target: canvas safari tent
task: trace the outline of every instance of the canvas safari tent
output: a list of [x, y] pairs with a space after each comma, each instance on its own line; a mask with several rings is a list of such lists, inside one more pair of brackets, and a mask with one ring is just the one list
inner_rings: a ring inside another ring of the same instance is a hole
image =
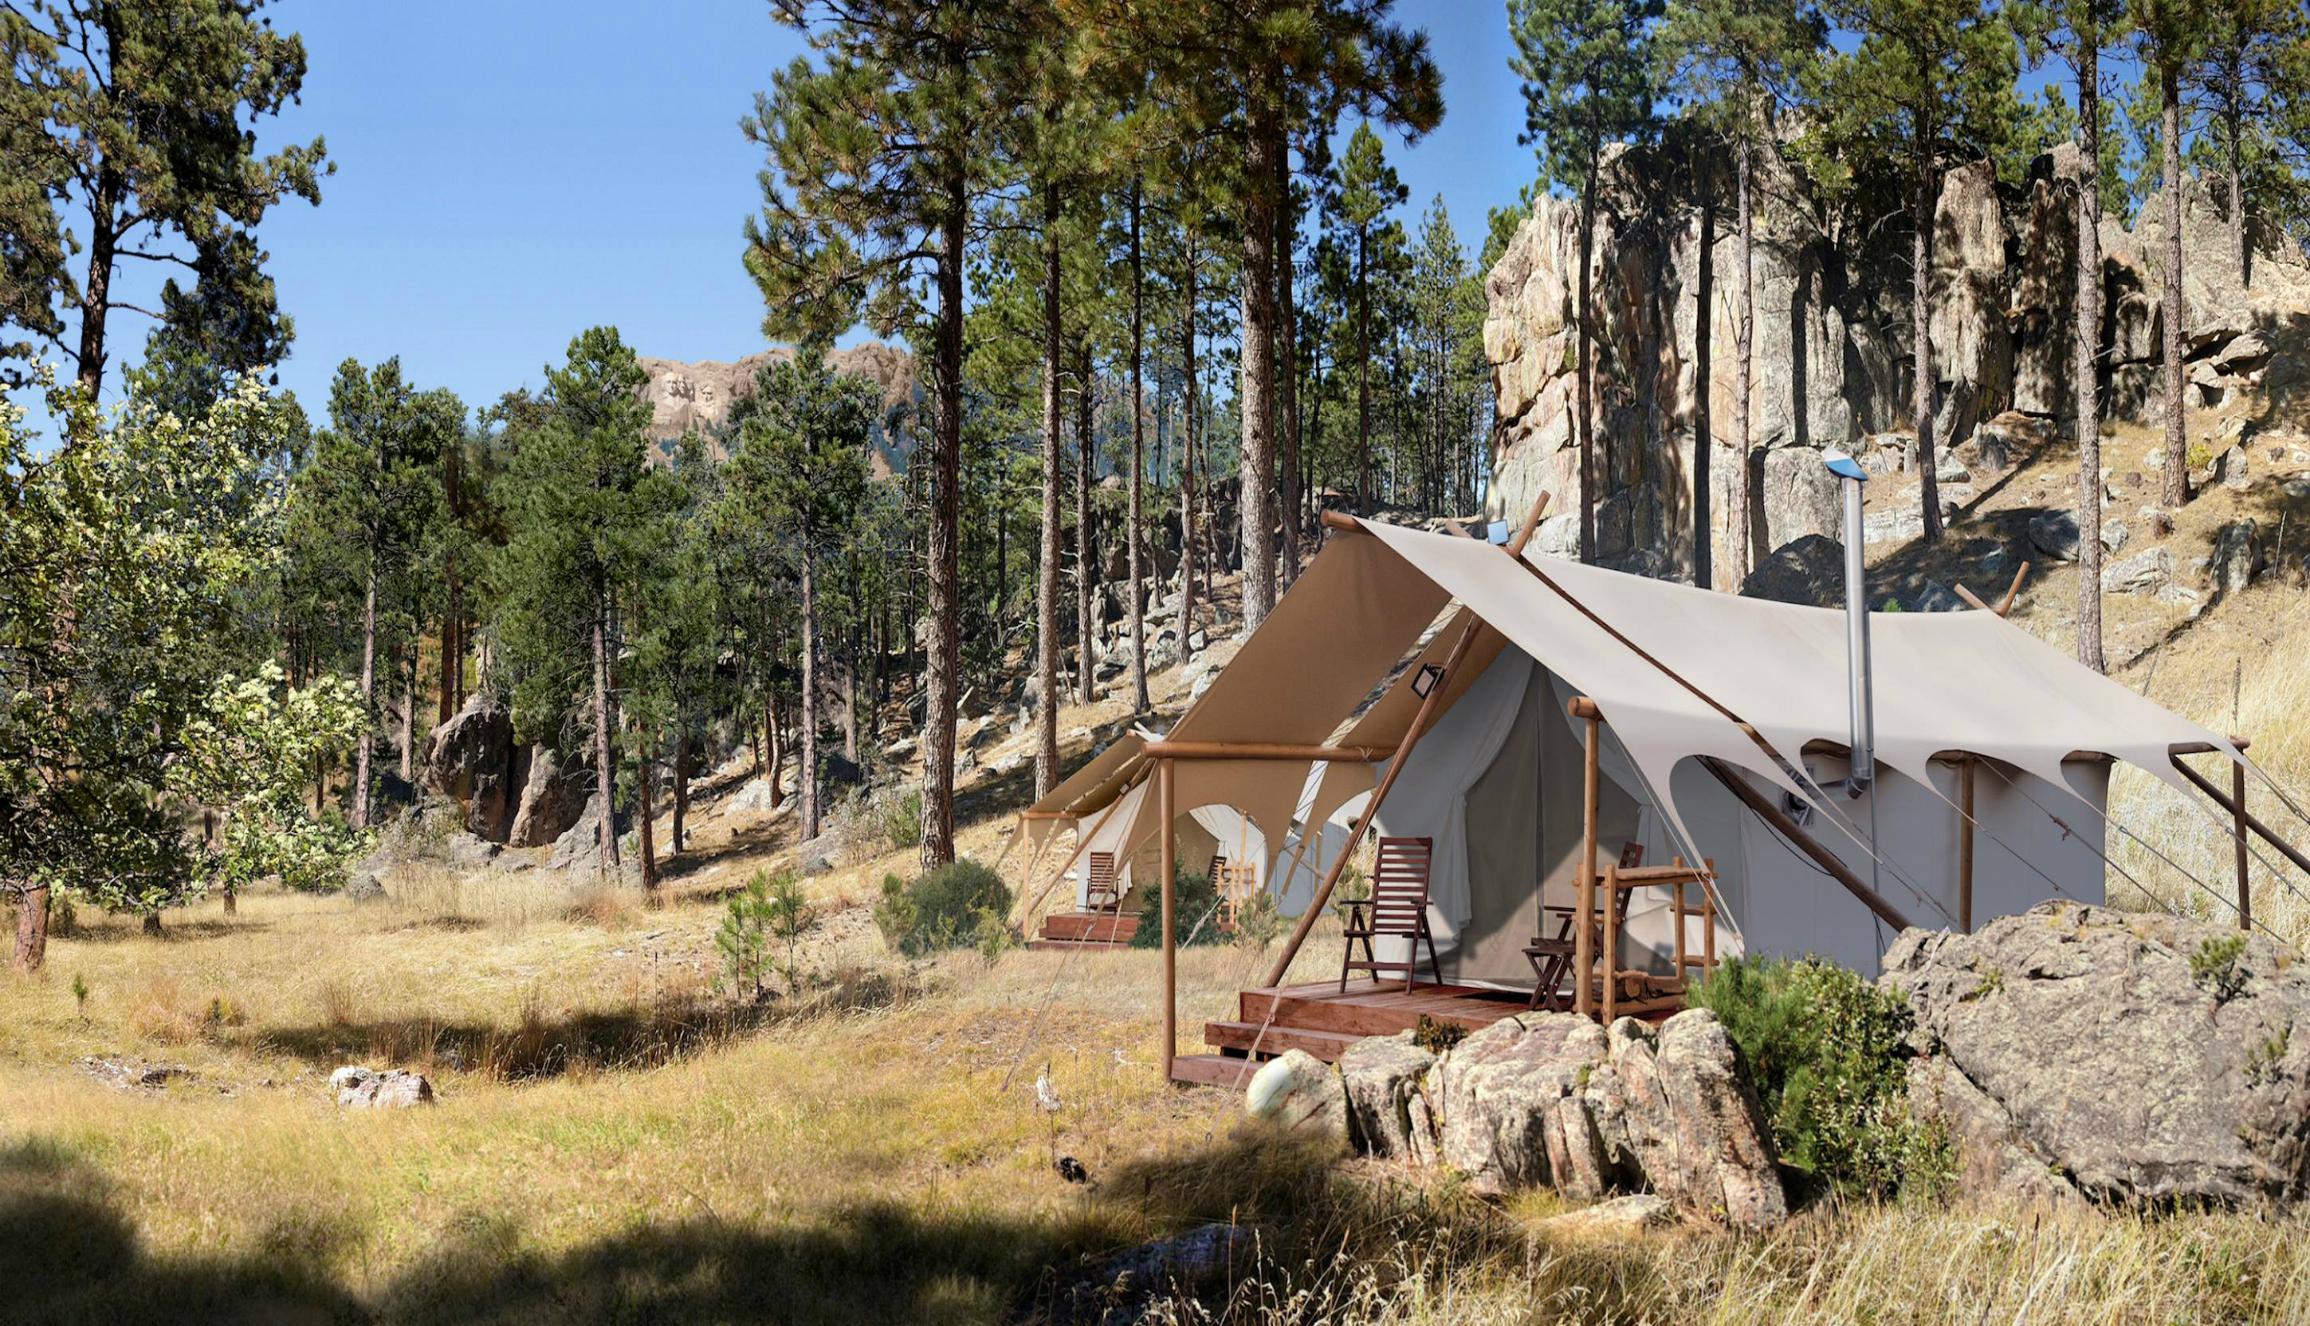
[[[1341, 850], [1357, 831], [1434, 838], [1429, 917], [1447, 984], [1529, 990], [1535, 974], [1525, 952], [1549, 904], [1570, 905], [1582, 875], [1640, 843], [1647, 863], [1706, 862], [1716, 953], [1821, 954], [1869, 973], [1901, 925], [1965, 928], [2052, 897], [2101, 902], [2108, 868], [2105, 813], [2112, 761], [2125, 760], [2184, 790], [2206, 791], [2244, 829], [2245, 759], [2230, 742], [2064, 657], [1995, 613], [1873, 614], [1877, 778], [1857, 796], [1844, 788], [1850, 731], [1843, 613], [1731, 596], [1519, 552], [1479, 539], [1340, 517], [1325, 546], [1242, 650], [1168, 734], [1121, 739], [1026, 814], [1031, 842], [1073, 826], [1076, 858], [1094, 844], [1134, 863], [1130, 905], [1153, 910], [1169, 869], [1201, 867], [1162, 827], [1201, 807], [1226, 806], [1272, 850], [1267, 876], [1290, 914], [1306, 913], [1330, 889]], [[1635, 891], [1611, 964], [1667, 975], [1677, 941], [1668, 899]], [[2178, 757], [2218, 752], [2236, 765], [2230, 798]], [[1305, 914], [1266, 984], [1278, 982], [1314, 918]]]

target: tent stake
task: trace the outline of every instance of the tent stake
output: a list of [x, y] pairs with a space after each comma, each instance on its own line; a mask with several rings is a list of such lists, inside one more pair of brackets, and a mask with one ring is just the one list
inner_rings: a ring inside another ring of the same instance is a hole
[[1700, 761], [1727, 789], [1824, 871], [1845, 887], [1882, 919], [1899, 930], [1910, 928], [1911, 923], [1903, 913], [1857, 877], [1840, 859], [1787, 816], [1778, 806], [1715, 758], [1703, 756]]

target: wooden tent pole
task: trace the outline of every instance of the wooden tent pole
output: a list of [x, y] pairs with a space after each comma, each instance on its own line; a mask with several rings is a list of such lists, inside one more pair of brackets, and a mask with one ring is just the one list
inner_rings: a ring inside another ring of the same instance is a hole
[[[1290, 936], [1281, 955], [1265, 976], [1264, 987], [1278, 986], [1328, 902], [1343, 871], [1405, 765], [1405, 759], [1435, 715], [1436, 707], [1483, 624], [1472, 612], [1442, 666], [1442, 675], [1435, 680], [1394, 752], [1384, 775]], [[1505, 549], [1517, 559], [1541, 520], [1551, 496], [1543, 491], [1533, 503], [1521, 528]], [[1324, 512], [1324, 524], [1330, 528], [1365, 532], [1358, 521]]]
[[2310, 873], [2310, 857], [2280, 836], [2256, 816], [2247, 811], [2242, 802], [2232, 797], [2195, 769], [2185, 764], [2177, 752], [2169, 758], [2174, 768], [2224, 810], [2231, 812], [2234, 819], [2260, 837], [2298, 868]]
[[1149, 758], [1171, 760], [1262, 760], [1361, 763], [1376, 763], [1391, 757], [1389, 749], [1377, 747], [1252, 742], [1156, 740], [1145, 744], [1144, 753]]
[[1470, 648], [1481, 622], [1471, 615], [1443, 665], [1443, 672], [1425, 696], [1398, 746], [1381, 780], [1288, 939], [1283, 952], [1270, 969], [1262, 986], [1277, 987], [1327, 904], [1344, 869], [1405, 766], [1406, 757], [1426, 730], [1450, 679]]
[[[1600, 780], [1600, 720], [1591, 704], [1585, 715], [1585, 757], [1583, 815], [1583, 854], [1576, 883], [1577, 924], [1575, 934], [1575, 1011], [1585, 1017], [1593, 1014], [1594, 965], [1596, 960], [1594, 927]], [[1607, 897], [1605, 904], [1609, 910], [1614, 900]]]
[[1156, 766], [1159, 826], [1159, 871], [1161, 878], [1160, 920], [1162, 926], [1164, 1005], [1162, 1024], [1162, 1063], [1164, 1080], [1170, 1081], [1176, 1055], [1177, 1035], [1177, 1000], [1175, 907], [1176, 861], [1173, 818], [1174, 808], [1173, 763], [1162, 759]]
[[1959, 765], [1959, 786], [1961, 829], [1959, 864], [1959, 923], [1963, 932], [1969, 934], [1973, 931], [1972, 917], [1975, 847], [1975, 826], [1976, 759], [1969, 754], [1961, 758]]
[[2244, 765], [2232, 761], [2232, 794], [2234, 805], [2234, 843], [2238, 918], [2240, 930], [2250, 932], [2252, 928], [2252, 908], [2250, 890], [2248, 833], [2246, 803], [2247, 784]]

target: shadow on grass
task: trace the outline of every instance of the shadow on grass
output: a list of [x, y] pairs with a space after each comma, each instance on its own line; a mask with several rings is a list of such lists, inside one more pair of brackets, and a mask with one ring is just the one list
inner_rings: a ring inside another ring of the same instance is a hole
[[238, 919], [171, 919], [166, 921], [157, 935], [145, 930], [141, 920], [133, 918], [107, 919], [99, 921], [79, 920], [68, 930], [54, 937], [80, 943], [101, 945], [134, 941], [188, 942], [262, 933], [274, 928], [272, 922]]
[[[556, 1251], [538, 1250], [517, 1218], [473, 1211], [433, 1228], [428, 1251], [359, 1293], [345, 1279], [369, 1261], [371, 1234], [332, 1215], [340, 1206], [317, 1193], [311, 1229], [262, 1231], [245, 1249], [222, 1255], [153, 1257], [99, 1176], [77, 1158], [39, 1141], [0, 1152], [0, 1319], [12, 1322], [270, 1321], [515, 1322], [1087, 1322], [1134, 1319], [1145, 1302], [1107, 1283], [1102, 1267], [1115, 1252], [1209, 1222], [1243, 1225], [1257, 1235], [1252, 1255], [1164, 1293], [1201, 1304], [1196, 1320], [1243, 1322], [1353, 1317], [1384, 1304], [1407, 1281], [1473, 1270], [1512, 1282], [1532, 1264], [1532, 1249], [1516, 1223], [1450, 1185], [1411, 1183], [1341, 1163], [1324, 1147], [1249, 1130], [1194, 1150], [1119, 1166], [1089, 1190], [1048, 1179], [1060, 1201], [1024, 1193], [1010, 1211], [895, 1195], [845, 1208], [756, 1221], [687, 1212]], [[1604, 1250], [1551, 1256], [1549, 1278], [1575, 1277], [1590, 1311], [1642, 1313], [1662, 1290], [1646, 1262]]]
[[455, 1067], [514, 1082], [550, 1079], [574, 1070], [621, 1071], [654, 1068], [748, 1034], [801, 1020], [878, 1012], [902, 1006], [925, 992], [924, 978], [910, 971], [847, 968], [824, 978], [803, 993], [752, 1004], [724, 998], [684, 996], [614, 1008], [571, 1011], [552, 1016], [533, 1004], [514, 1025], [453, 1021], [422, 1016], [342, 1020], [311, 1025], [254, 1029], [252, 1038], [268, 1048], [326, 1068], [354, 1060]]

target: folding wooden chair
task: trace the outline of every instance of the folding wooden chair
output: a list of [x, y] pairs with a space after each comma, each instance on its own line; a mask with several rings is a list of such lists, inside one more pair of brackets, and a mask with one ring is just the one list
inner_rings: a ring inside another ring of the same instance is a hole
[[[1554, 936], [1536, 936], [1524, 951], [1537, 980], [1527, 1007], [1538, 1010], [1567, 1011], [1571, 1005], [1560, 987], [1576, 956], [1575, 924], [1577, 908], [1568, 906], [1545, 906], [1543, 911], [1561, 918]], [[1645, 850], [1641, 843], [1629, 842], [1623, 844], [1619, 865], [1623, 871], [1640, 867]], [[1617, 889], [1606, 904], [1616, 909], [1616, 920], [1624, 921], [1630, 892]], [[1593, 921], [1596, 946], [1600, 949], [1605, 928]]]
[[1094, 911], [1114, 911], [1120, 909], [1121, 897], [1118, 885], [1115, 857], [1112, 852], [1093, 852], [1087, 854], [1085, 867], [1087, 874], [1085, 895], [1087, 908]]
[[[1377, 983], [1380, 971], [1402, 971], [1407, 994], [1413, 986], [1420, 943], [1426, 943], [1437, 985], [1443, 984], [1428, 915], [1433, 838], [1380, 838], [1370, 898], [1348, 902], [1340, 993], [1351, 970], [1366, 970]], [[1373, 944], [1374, 938], [1404, 938], [1411, 945], [1405, 962], [1376, 960]], [[1359, 960], [1353, 955], [1360, 941], [1364, 956]]]

